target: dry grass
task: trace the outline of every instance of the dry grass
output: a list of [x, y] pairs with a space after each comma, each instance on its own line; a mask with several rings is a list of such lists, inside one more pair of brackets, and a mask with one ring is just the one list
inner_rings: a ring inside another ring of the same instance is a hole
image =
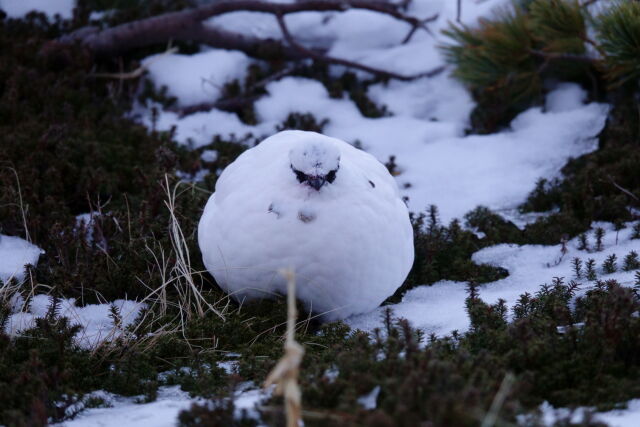
[[288, 307], [287, 328], [286, 338], [284, 346], [285, 354], [276, 365], [266, 378], [264, 386], [266, 388], [276, 384], [275, 395], [284, 395], [287, 423], [287, 427], [298, 427], [301, 422], [301, 392], [298, 382], [299, 369], [304, 353], [304, 349], [299, 343], [295, 341], [295, 333], [297, 314], [295, 294], [295, 278], [292, 270], [283, 270], [282, 273], [287, 280], [288, 293], [287, 298]]

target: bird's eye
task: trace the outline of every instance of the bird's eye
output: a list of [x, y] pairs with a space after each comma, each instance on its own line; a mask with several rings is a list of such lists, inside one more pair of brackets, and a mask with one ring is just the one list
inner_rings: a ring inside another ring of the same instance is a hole
[[337, 170], [331, 170], [326, 176], [326, 178], [327, 182], [331, 183], [335, 180], [336, 176]]
[[300, 171], [293, 169], [293, 170], [296, 175], [297, 180], [301, 183], [305, 182], [308, 178], [308, 176], [304, 173]]

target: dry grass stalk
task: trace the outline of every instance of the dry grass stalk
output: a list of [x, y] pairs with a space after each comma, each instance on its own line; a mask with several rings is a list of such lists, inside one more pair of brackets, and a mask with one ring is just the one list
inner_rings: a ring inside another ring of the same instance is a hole
[[129, 80], [138, 78], [142, 76], [154, 62], [156, 62], [164, 57], [178, 52], [180, 50], [176, 47], [172, 47], [169, 45], [166, 51], [160, 54], [140, 66], [134, 70], [129, 72], [117, 73], [93, 73], [92, 76], [98, 78], [110, 78], [122, 80]]
[[515, 381], [515, 376], [511, 373], [507, 373], [502, 382], [498, 391], [495, 396], [488, 412], [481, 423], [481, 427], [493, 427], [498, 419], [499, 412], [503, 405]]
[[[165, 175], [165, 181], [163, 187], [167, 197], [165, 204], [170, 214], [170, 238], [173, 250], [176, 260], [172, 270], [172, 276], [177, 279], [174, 285], [179, 294], [181, 304], [187, 316], [187, 319], [191, 317], [191, 308], [194, 307], [200, 317], [205, 315], [205, 307], [207, 308], [224, 320], [224, 315], [210, 304], [202, 294], [202, 289], [194, 282], [188, 246], [184, 235], [176, 216], [175, 205], [175, 201], [177, 197], [177, 190], [180, 183], [176, 184], [171, 190], [168, 175]], [[184, 288], [177, 286], [180, 282], [185, 284]]]
[[295, 293], [295, 278], [292, 270], [285, 270], [281, 272], [287, 280], [288, 296], [288, 307], [287, 330], [286, 338], [284, 346], [285, 354], [265, 379], [264, 388], [276, 384], [275, 395], [284, 395], [287, 423], [287, 427], [298, 427], [301, 422], [301, 391], [298, 383], [299, 367], [304, 354], [304, 349], [299, 343], [295, 341], [295, 328], [297, 315]]

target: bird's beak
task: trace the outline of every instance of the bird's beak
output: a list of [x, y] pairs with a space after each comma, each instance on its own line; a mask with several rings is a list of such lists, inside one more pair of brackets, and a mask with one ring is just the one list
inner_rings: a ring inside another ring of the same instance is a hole
[[310, 177], [307, 181], [308, 185], [315, 189], [315, 190], [319, 191], [321, 187], [325, 184], [326, 180], [324, 177], [318, 176], [312, 176], [314, 177]]

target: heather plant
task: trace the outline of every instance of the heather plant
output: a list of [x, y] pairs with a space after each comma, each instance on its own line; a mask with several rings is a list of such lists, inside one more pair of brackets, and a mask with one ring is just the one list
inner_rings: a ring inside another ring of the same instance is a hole
[[638, 253], [635, 251], [630, 251], [625, 257], [623, 263], [623, 270], [626, 271], [630, 271], [638, 269], [640, 269], [640, 260], [638, 257]]
[[605, 274], [609, 274], [613, 273], [617, 271], [617, 256], [614, 254], [612, 254], [607, 257], [603, 263], [602, 269]]
[[[499, 423], [513, 423], [517, 414], [533, 413], [544, 399], [555, 406], [594, 405], [605, 410], [639, 392], [636, 376], [640, 369], [638, 358], [634, 356], [640, 349], [636, 337], [640, 329], [640, 320], [635, 314], [640, 307], [640, 302], [633, 292], [614, 281], [602, 282], [583, 296], [577, 297], [579, 283], [556, 278], [533, 295], [524, 293], [512, 308], [503, 301], [488, 305], [478, 297], [475, 283], [469, 286], [466, 308], [472, 323], [469, 331], [441, 337], [425, 336], [401, 319], [396, 319], [388, 309], [383, 315], [383, 328], [373, 334], [373, 339], [360, 332], [347, 333], [342, 341], [334, 342], [324, 356], [303, 364], [301, 375], [305, 425], [394, 425], [407, 426], [428, 423], [435, 425], [476, 425], [484, 419], [495, 395], [505, 381], [510, 383], [502, 406], [497, 415]], [[226, 401], [220, 396], [212, 402], [183, 413], [181, 419], [193, 420], [195, 416], [218, 417]], [[366, 410], [357, 404], [357, 398], [369, 393], [375, 387], [380, 387], [374, 410]], [[272, 410], [279, 400], [272, 400], [261, 413], [263, 421], [276, 424], [282, 413]], [[331, 334], [336, 325], [326, 325], [321, 329], [324, 334]], [[325, 375], [329, 368], [339, 373], [330, 380]], [[513, 321], [506, 320], [508, 312], [513, 311]], [[587, 418], [586, 425], [599, 425]]]
[[603, 249], [603, 240], [605, 233], [604, 229], [600, 227], [598, 227], [594, 230], [595, 246], [595, 251], [602, 251]]
[[594, 259], [589, 259], [586, 263], [586, 271], [585, 275], [588, 281], [593, 281], [597, 279], [596, 267], [596, 263]]
[[584, 251], [588, 251], [589, 249], [588, 237], [587, 237], [586, 233], [581, 233], [578, 237], [579, 244], [578, 249]]
[[581, 259], [576, 257], [572, 259], [572, 268], [576, 279], [578, 279], [582, 278], [583, 271], [582, 270], [582, 264], [583, 264]]

